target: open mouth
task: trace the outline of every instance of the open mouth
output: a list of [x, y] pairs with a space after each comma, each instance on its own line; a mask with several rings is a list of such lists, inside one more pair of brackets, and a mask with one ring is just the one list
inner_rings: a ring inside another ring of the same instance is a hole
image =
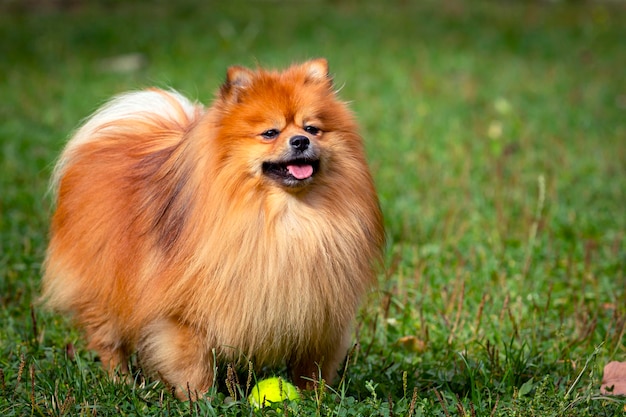
[[302, 185], [312, 178], [318, 171], [320, 163], [318, 159], [300, 158], [289, 160], [290, 161], [272, 162], [264, 162], [262, 168], [265, 175], [287, 186], [293, 187]]

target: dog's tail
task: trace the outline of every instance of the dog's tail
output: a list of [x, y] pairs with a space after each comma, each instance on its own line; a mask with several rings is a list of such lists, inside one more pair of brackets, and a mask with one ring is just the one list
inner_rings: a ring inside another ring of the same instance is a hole
[[121, 136], [142, 123], [149, 125], [168, 123], [184, 130], [205, 111], [203, 106], [190, 100], [173, 90], [168, 91], [154, 88], [148, 90], [129, 92], [116, 96], [90, 116], [78, 129], [67, 143], [56, 164], [53, 172], [49, 188], [50, 194], [56, 199], [59, 183], [64, 174], [66, 167], [71, 164], [77, 153], [78, 148], [90, 142], [96, 141], [105, 136], [109, 138], [114, 135]]

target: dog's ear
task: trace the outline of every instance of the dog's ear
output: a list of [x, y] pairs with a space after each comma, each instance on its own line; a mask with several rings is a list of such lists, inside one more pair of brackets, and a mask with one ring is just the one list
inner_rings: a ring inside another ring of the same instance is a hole
[[325, 80], [329, 78], [329, 69], [327, 60], [324, 58], [318, 58], [306, 62], [301, 65], [306, 70], [307, 74], [310, 79], [321, 80]]
[[251, 85], [254, 74], [254, 72], [247, 68], [239, 66], [232, 66], [228, 68], [226, 80], [222, 85], [220, 89], [220, 95], [222, 99], [230, 101], [238, 101], [238, 98], [241, 92]]
[[306, 74], [307, 81], [318, 82], [326, 82], [332, 85], [332, 79], [329, 74], [328, 61], [324, 58], [319, 58], [307, 61], [301, 64], [300, 68], [304, 70]]

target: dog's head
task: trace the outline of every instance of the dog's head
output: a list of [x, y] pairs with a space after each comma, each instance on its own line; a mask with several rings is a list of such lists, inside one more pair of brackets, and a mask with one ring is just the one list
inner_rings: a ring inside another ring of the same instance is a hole
[[[237, 66], [229, 68], [226, 82], [222, 85], [215, 107], [219, 113], [219, 147], [223, 169], [233, 169], [258, 182], [261, 186], [278, 187], [289, 192], [299, 192], [319, 182], [327, 181], [338, 172], [340, 161], [347, 161], [356, 148], [360, 149], [361, 143], [354, 120], [346, 105], [337, 98], [332, 81], [328, 74], [328, 65], [325, 59], [316, 59], [289, 68], [281, 73], [259, 69], [255, 71]], [[349, 171], [341, 175], [350, 175]]]

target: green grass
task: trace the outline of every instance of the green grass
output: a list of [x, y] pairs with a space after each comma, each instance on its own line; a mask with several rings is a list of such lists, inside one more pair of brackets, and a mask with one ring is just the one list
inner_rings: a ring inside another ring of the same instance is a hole
[[[316, 56], [327, 56], [343, 98], [350, 101], [359, 118], [385, 214], [389, 245], [379, 290], [370, 295], [357, 321], [354, 348], [337, 384], [306, 393], [302, 402], [289, 404], [280, 415], [508, 416], [624, 416], [626, 401], [599, 395], [603, 365], [612, 360], [626, 360], [626, 76], [626, 8], [619, 2], [471, 2], [361, 2], [348, 1], [258, 2], [226, 6], [199, 2], [108, 2], [108, 6], [74, 4], [65, 10], [27, 8], [19, 2], [2, 2], [0, 11], [0, 415], [254, 415], [242, 397], [247, 392], [246, 369], [237, 377], [222, 371], [210, 399], [193, 404], [177, 402], [159, 383], [114, 384], [107, 378], [68, 319], [45, 311], [36, 303], [51, 204], [45, 193], [53, 162], [74, 127], [108, 97], [123, 91], [154, 85], [172, 87], [208, 103], [230, 64], [280, 66]], [[145, 56], [146, 66], [131, 72], [108, 72], [102, 62], [109, 57], [138, 52]], [[255, 414], [279, 415], [269, 409]]]

